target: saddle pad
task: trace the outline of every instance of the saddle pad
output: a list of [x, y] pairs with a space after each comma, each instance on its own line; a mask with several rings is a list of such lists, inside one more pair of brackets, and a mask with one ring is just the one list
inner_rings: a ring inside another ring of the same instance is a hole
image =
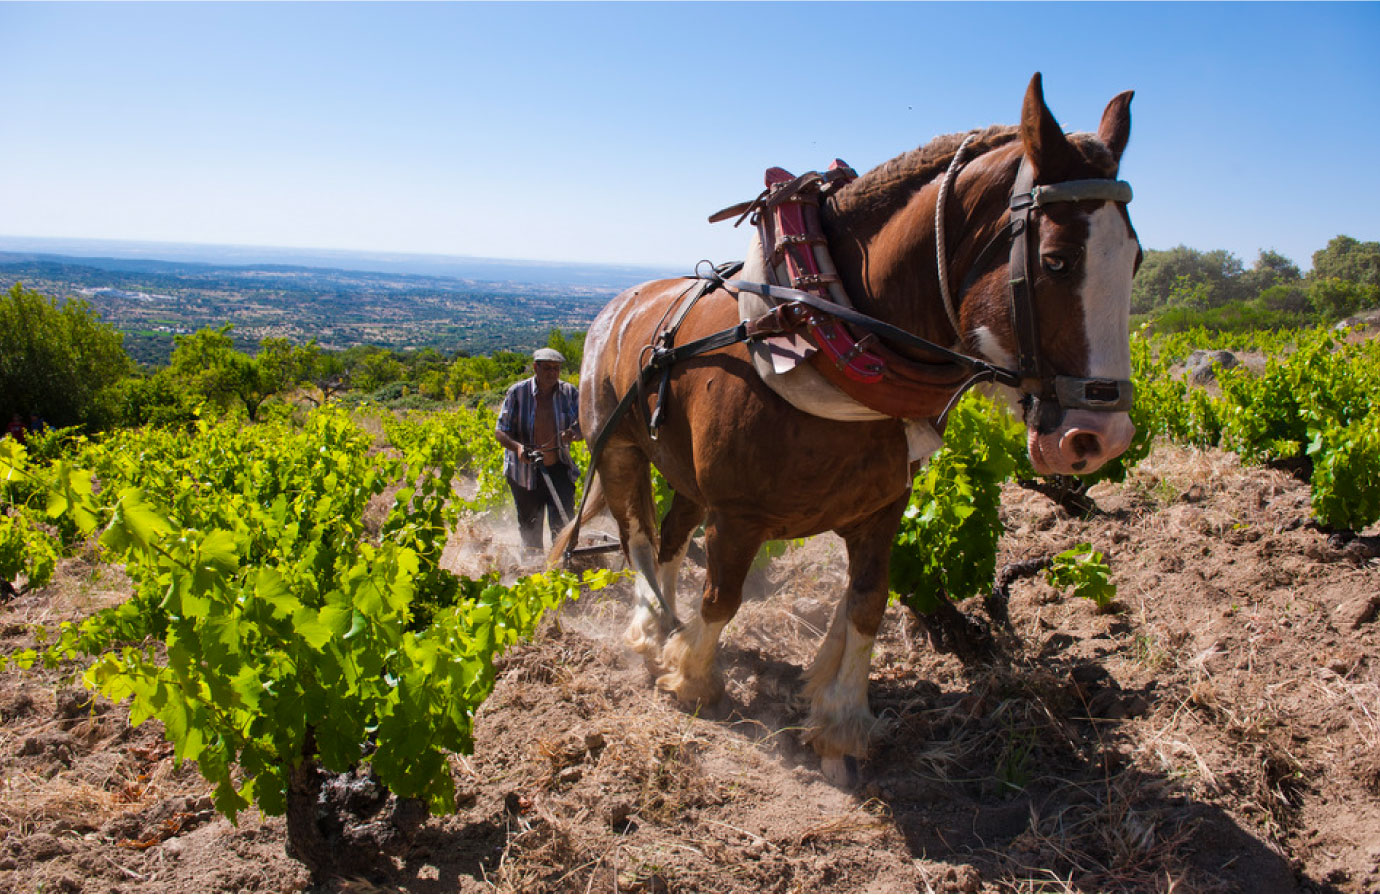
[[[822, 418], [847, 422], [872, 421], [892, 418], [864, 405], [846, 394], [817, 371], [813, 365], [803, 362], [813, 348], [803, 339], [796, 337], [793, 341], [775, 340], [749, 343], [749, 350], [755, 370], [766, 385], [798, 410]], [[911, 461], [926, 461], [942, 444], [942, 439], [928, 420], [904, 420]], [[740, 277], [747, 281], [767, 282], [760, 238], [754, 234]], [[771, 311], [771, 304], [761, 295], [741, 290], [738, 295], [739, 315], [742, 320], [753, 320]]]

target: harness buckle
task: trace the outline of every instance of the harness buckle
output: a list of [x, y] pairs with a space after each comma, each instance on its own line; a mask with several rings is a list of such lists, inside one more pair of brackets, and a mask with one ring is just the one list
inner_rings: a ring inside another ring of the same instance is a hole
[[1063, 376], [1055, 376], [1053, 385], [1056, 401], [1065, 408], [1110, 412], [1131, 410], [1134, 398], [1134, 384], [1127, 380], [1100, 379]]
[[868, 350], [869, 346], [878, 341], [874, 333], [868, 332], [856, 341], [850, 348], [839, 355], [835, 360], [835, 364], [838, 369], [842, 370], [861, 354]]

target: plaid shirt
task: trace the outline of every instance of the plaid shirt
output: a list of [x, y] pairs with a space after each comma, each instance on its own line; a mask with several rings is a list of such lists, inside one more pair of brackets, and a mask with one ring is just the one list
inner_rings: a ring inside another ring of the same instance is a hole
[[[514, 384], [507, 390], [496, 427], [525, 447], [533, 444], [536, 408], [536, 385], [535, 376]], [[573, 427], [578, 431], [578, 389], [569, 383], [559, 380], [553, 398], [559, 458], [555, 466], [561, 469], [575, 482], [581, 473], [571, 457], [568, 447], [559, 437], [559, 433]], [[529, 490], [536, 487], [537, 472], [533, 463], [520, 461], [515, 452], [505, 450], [503, 469], [505, 476], [516, 484]]]

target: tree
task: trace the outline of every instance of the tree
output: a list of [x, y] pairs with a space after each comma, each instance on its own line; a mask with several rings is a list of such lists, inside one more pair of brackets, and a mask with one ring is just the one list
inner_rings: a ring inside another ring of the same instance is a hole
[[262, 339], [258, 357], [251, 357], [236, 350], [229, 334], [233, 326], [227, 323], [217, 329], [205, 328], [189, 336], [177, 336], [170, 363], [170, 370], [192, 390], [220, 409], [228, 410], [237, 403], [243, 406], [250, 421], [257, 421], [259, 408], [267, 398], [293, 388], [310, 374], [315, 346], [295, 347], [283, 338]]
[[228, 410], [237, 398], [237, 379], [241, 374], [241, 366], [235, 362], [236, 351], [229, 333], [234, 327], [227, 323], [219, 328], [206, 327], [190, 335], [175, 336], [169, 368], [172, 373], [188, 390], [222, 411]]
[[446, 357], [434, 348], [428, 346], [403, 353], [401, 359], [406, 365], [408, 372], [408, 378], [415, 381], [420, 379], [427, 373], [438, 371], [444, 371], [450, 362]]
[[460, 357], [453, 361], [447, 372], [446, 392], [455, 399], [471, 399], [505, 388], [511, 383], [531, 374], [531, 356], [509, 351], [497, 351], [491, 356]]
[[1348, 236], [1339, 235], [1330, 240], [1325, 248], [1314, 253], [1312, 277], [1320, 279], [1333, 278], [1348, 282], [1380, 287], [1380, 242], [1360, 242]]
[[129, 376], [100, 392], [100, 422], [103, 427], [131, 427], [175, 425], [189, 422], [195, 418], [195, 409], [184, 384], [178, 381], [170, 368], [164, 368], [149, 376]]
[[1216, 307], [1241, 297], [1241, 285], [1242, 263], [1236, 256], [1224, 250], [1204, 252], [1181, 245], [1166, 251], [1148, 250], [1133, 283], [1132, 294], [1132, 313], [1147, 313], [1176, 303], [1175, 299], [1190, 296], [1205, 308]]
[[1260, 250], [1257, 259], [1250, 269], [1241, 275], [1240, 290], [1247, 299], [1259, 296], [1267, 290], [1279, 286], [1297, 286], [1303, 278], [1297, 265], [1285, 256], [1272, 250]]
[[1307, 293], [1308, 300], [1319, 313], [1334, 319], [1346, 316], [1376, 306], [1380, 303], [1380, 286], [1341, 279], [1334, 277], [1323, 277], [1313, 279], [1308, 286]]
[[566, 358], [565, 373], [578, 373], [581, 366], [586, 333], [579, 332], [567, 337], [558, 329], [553, 329], [548, 337], [547, 346], [556, 350]]
[[255, 360], [258, 367], [258, 387], [268, 395], [289, 391], [310, 378], [315, 368], [319, 350], [314, 341], [304, 346], [293, 345], [286, 338], [264, 338], [260, 343], [260, 351]]
[[52, 426], [98, 425], [99, 392], [134, 372], [134, 365], [123, 349], [123, 336], [112, 327], [104, 323], [85, 301], [69, 299], [60, 304], [55, 299], [15, 284], [7, 294], [0, 292], [0, 424], [7, 423], [16, 412], [26, 423], [32, 413], [40, 416]]
[[405, 366], [389, 350], [378, 348], [363, 355], [350, 369], [350, 376], [353, 387], [366, 392], [371, 392], [404, 378], [406, 371]]
[[306, 347], [314, 350], [307, 378], [320, 392], [319, 400], [309, 394], [308, 399], [318, 406], [329, 402], [332, 397], [348, 388], [350, 384], [350, 376], [343, 357], [339, 352], [321, 352], [314, 341]]
[[1269, 311], [1277, 311], [1298, 314], [1305, 314], [1314, 309], [1307, 293], [1301, 282], [1287, 284], [1283, 283], [1272, 285], [1260, 292], [1257, 301], [1260, 307]]

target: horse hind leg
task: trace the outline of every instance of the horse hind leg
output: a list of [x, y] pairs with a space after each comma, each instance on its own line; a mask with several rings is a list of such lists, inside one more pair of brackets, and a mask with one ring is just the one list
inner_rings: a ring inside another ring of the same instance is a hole
[[636, 607], [623, 637], [630, 647], [653, 662], [658, 659], [662, 643], [676, 626], [674, 602], [668, 602], [663, 592], [657, 555], [655, 511], [651, 485], [649, 460], [635, 447], [609, 445], [599, 465], [599, 474], [608, 508], [618, 523], [623, 551], [635, 573]]
[[663, 674], [657, 680], [657, 687], [671, 692], [684, 704], [712, 705], [723, 695], [723, 679], [716, 662], [719, 635], [741, 605], [743, 583], [761, 541], [760, 533], [712, 519], [707, 531], [706, 546], [708, 567], [704, 594], [699, 611], [667, 641], [662, 653]]
[[833, 784], [850, 786], [856, 782], [858, 758], [867, 756], [871, 735], [878, 722], [868, 706], [867, 693], [871, 657], [875, 636], [862, 633], [850, 617], [849, 607], [857, 595], [851, 590], [840, 604], [819, 651], [806, 673], [805, 695], [810, 703], [806, 739], [820, 755], [823, 773]]
[[661, 524], [658, 560], [660, 589], [665, 604], [675, 611], [678, 577], [694, 533], [706, 517], [704, 508], [678, 493], [674, 493], [671, 504]]

